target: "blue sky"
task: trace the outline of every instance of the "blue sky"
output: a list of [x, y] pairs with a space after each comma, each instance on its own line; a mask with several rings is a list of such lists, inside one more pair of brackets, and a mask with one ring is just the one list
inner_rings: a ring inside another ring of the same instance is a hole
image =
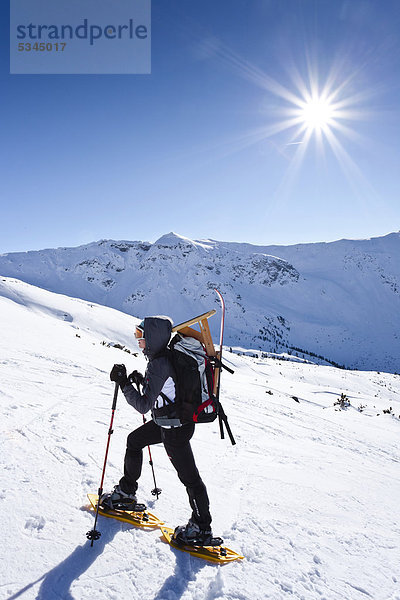
[[[400, 2], [396, 0], [200, 0], [152, 0], [152, 75], [9, 75], [8, 8], [2, 2], [0, 70], [1, 149], [0, 176], [1, 222], [0, 252], [78, 245], [103, 238], [152, 241], [172, 230], [191, 238], [208, 238], [264, 244], [283, 244], [376, 236], [400, 229], [400, 118]], [[298, 118], [296, 125], [286, 126], [299, 107], [293, 100], [318, 89], [319, 101], [327, 86], [337, 108], [328, 125], [314, 127]]]

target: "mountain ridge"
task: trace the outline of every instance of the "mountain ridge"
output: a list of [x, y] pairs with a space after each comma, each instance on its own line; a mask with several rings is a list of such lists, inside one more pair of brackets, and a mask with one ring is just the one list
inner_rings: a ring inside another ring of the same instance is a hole
[[[0, 273], [52, 291], [109, 306], [138, 317], [148, 314], [170, 314], [176, 323], [219, 305], [212, 288], [218, 287], [225, 295], [228, 308], [225, 343], [267, 351], [306, 351], [303, 356], [316, 355], [352, 368], [393, 371], [400, 371], [400, 339], [396, 332], [400, 329], [400, 232], [363, 240], [343, 240], [284, 246], [271, 245], [261, 246], [240, 242], [221, 242], [209, 239], [194, 240], [170, 231], [154, 242], [105, 239], [79, 246], [0, 255]], [[212, 330], [216, 333], [219, 324], [214, 319]]]

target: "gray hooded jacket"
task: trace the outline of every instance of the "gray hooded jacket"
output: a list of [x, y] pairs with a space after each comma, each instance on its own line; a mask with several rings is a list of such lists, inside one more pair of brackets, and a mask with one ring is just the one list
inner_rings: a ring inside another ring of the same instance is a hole
[[151, 410], [153, 419], [158, 425], [168, 427], [182, 425], [176, 412], [175, 399], [174, 369], [167, 355], [167, 346], [171, 337], [172, 323], [168, 317], [146, 317], [144, 321], [144, 334], [146, 342], [144, 353], [148, 359], [148, 365], [144, 377], [142, 394], [129, 382], [121, 388], [128, 403], [141, 413], [144, 414]]

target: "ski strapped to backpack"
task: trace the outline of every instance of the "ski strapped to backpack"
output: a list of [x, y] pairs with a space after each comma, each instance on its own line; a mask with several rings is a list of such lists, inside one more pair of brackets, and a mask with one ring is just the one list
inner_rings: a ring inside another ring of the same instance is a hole
[[[236, 443], [232, 434], [227, 418], [220, 401], [220, 377], [222, 367], [231, 373], [234, 371], [222, 363], [222, 351], [225, 311], [223, 298], [219, 291], [215, 289], [221, 301], [222, 310], [220, 341], [219, 352], [215, 350], [207, 319], [215, 314], [215, 310], [210, 311], [174, 327], [172, 331], [176, 333], [169, 346], [169, 353], [176, 375], [176, 391], [180, 417], [185, 422], [206, 423], [213, 422], [218, 416], [220, 428], [221, 438], [224, 439], [224, 424], [233, 446]], [[198, 323], [200, 331], [189, 326]]]

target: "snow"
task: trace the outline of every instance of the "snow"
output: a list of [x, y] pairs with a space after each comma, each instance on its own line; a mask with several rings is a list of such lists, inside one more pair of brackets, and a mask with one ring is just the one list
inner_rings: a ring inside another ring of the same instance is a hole
[[[219, 287], [230, 307], [227, 317], [226, 343], [279, 353], [301, 348], [305, 358], [319, 356], [326, 358], [332, 363], [365, 370], [378, 369], [400, 373], [400, 233], [364, 240], [341, 240], [329, 243], [302, 244], [291, 246], [258, 246], [242, 243], [194, 240], [170, 231], [152, 244], [148, 242], [103, 240], [75, 248], [64, 248], [0, 255], [0, 275], [14, 277], [48, 290], [107, 306], [141, 318], [148, 314], [169, 314], [177, 324], [193, 317], [193, 305], [199, 314], [220, 305], [212, 288]], [[210, 320], [210, 326], [215, 336], [218, 332], [218, 322]]]
[[210, 241], [206, 240], [198, 241], [191, 240], [191, 239], [174, 232], [171, 232], [160, 237], [153, 245], [157, 248], [168, 247], [174, 248], [178, 245], [183, 246], [190, 246], [197, 247], [204, 250], [211, 250], [214, 244]]
[[[1, 561], [0, 596], [6, 599], [75, 600], [132, 598], [158, 600], [280, 600], [288, 598], [308, 600], [400, 600], [400, 520], [398, 507], [400, 495], [400, 375], [371, 371], [349, 371], [299, 361], [246, 356], [225, 349], [225, 362], [235, 370], [234, 376], [223, 371], [222, 401], [238, 445], [220, 440], [217, 424], [198, 426], [193, 441], [194, 454], [210, 495], [214, 534], [223, 536], [227, 545], [246, 555], [245, 560], [219, 567], [174, 550], [162, 542], [159, 530], [143, 531], [113, 520], [98, 518], [102, 537], [91, 547], [84, 534], [93, 527], [94, 515], [88, 509], [87, 493], [98, 491], [111, 413], [113, 386], [108, 375], [113, 363], [124, 362], [129, 370], [146, 368], [131, 334], [137, 319], [113, 309], [52, 293], [6, 277], [0, 279], [0, 396], [2, 411], [0, 502]], [[185, 523], [190, 513], [185, 491], [176, 476], [161, 445], [152, 448], [157, 484], [164, 490], [157, 501], [149, 492], [154, 486], [146, 455], [138, 497], [171, 526]], [[119, 396], [105, 480], [105, 488], [110, 490], [120, 477], [127, 433], [141, 424], [141, 416]], [[342, 410], [336, 403], [343, 393], [351, 404]], [[123, 344], [131, 353], [101, 343]]]

